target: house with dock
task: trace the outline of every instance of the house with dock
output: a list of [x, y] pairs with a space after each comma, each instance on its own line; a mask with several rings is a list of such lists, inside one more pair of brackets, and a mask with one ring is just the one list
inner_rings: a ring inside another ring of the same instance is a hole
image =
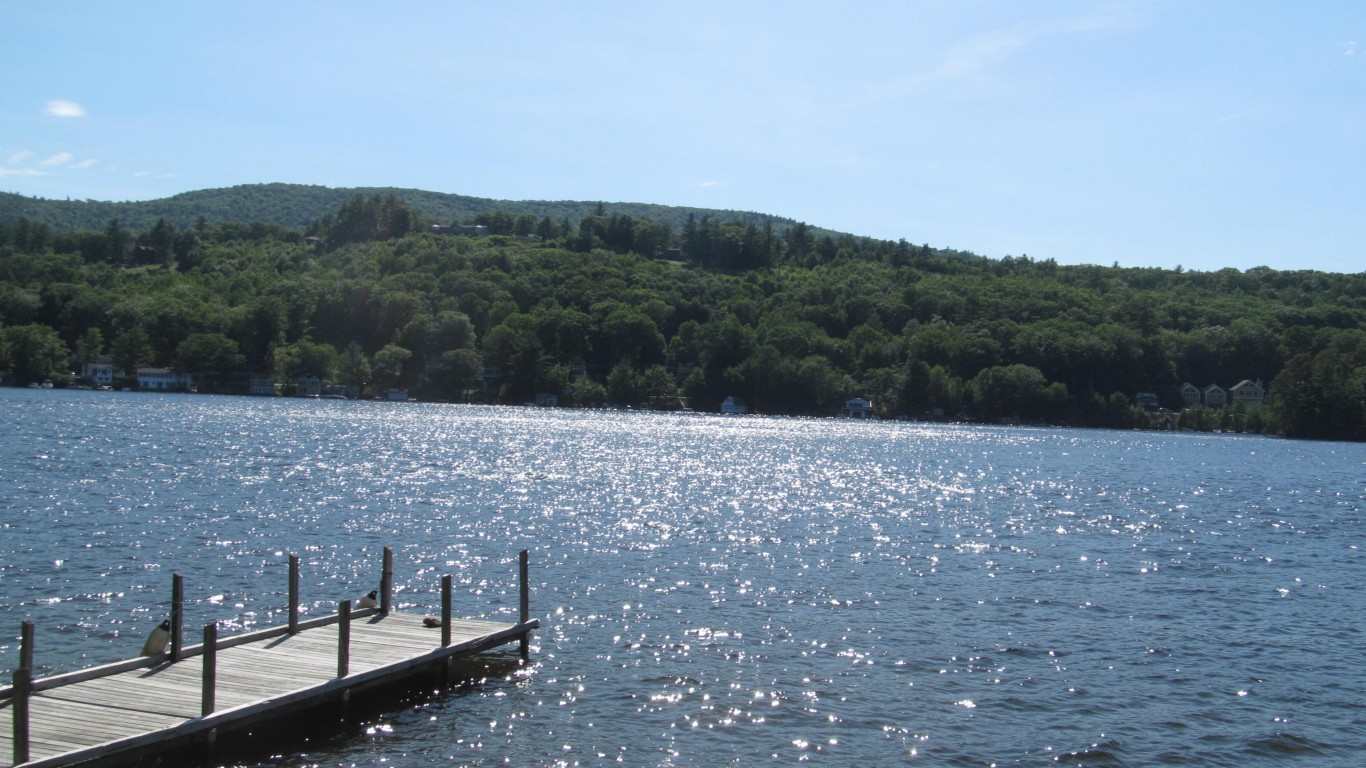
[[848, 418], [859, 419], [868, 419], [877, 418], [877, 415], [873, 407], [873, 403], [870, 398], [860, 396], [849, 399], [845, 403], [843, 409], [843, 415]]

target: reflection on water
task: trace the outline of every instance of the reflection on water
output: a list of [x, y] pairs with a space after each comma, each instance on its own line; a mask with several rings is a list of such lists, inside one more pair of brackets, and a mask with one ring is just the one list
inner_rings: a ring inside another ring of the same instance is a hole
[[[408, 703], [336, 743], [294, 747], [293, 764], [701, 765], [919, 763], [934, 765], [1277, 765], [1292, 757], [1349, 765], [1366, 747], [1359, 692], [1366, 681], [1360, 578], [1366, 447], [1257, 438], [448, 406], [13, 390], [0, 393], [5, 488], [0, 526], [0, 622], [36, 621], [40, 671], [64, 670], [132, 655], [167, 607], [171, 570], [187, 577], [188, 625], [226, 619], [232, 632], [282, 622], [287, 554], [300, 554], [307, 610], [317, 615], [375, 587], [380, 548], [395, 547], [399, 608], [433, 610], [443, 573], [455, 577], [458, 615], [508, 618], [516, 615], [516, 550], [531, 549], [534, 614], [542, 619], [530, 670], [504, 669], [450, 695]], [[18, 642], [4, 635], [0, 665], [12, 665]]]

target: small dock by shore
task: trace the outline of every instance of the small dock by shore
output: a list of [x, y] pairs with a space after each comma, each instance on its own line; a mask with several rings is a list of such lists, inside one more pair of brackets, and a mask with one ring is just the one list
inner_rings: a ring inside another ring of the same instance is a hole
[[520, 553], [520, 609], [518, 622], [462, 620], [451, 617], [451, 577], [443, 577], [440, 616], [392, 612], [392, 551], [386, 548], [377, 605], [354, 610], [350, 601], [341, 602], [335, 615], [300, 622], [298, 615], [298, 558], [291, 555], [289, 624], [220, 639], [214, 623], [202, 628], [203, 642], [186, 646], [182, 629], [183, 581], [175, 575], [167, 649], [153, 655], [34, 680], [33, 676], [34, 626], [24, 621], [19, 667], [13, 673], [12, 685], [0, 689], [0, 722], [13, 726], [0, 732], [0, 768], [38, 768], [124, 762], [178, 748], [212, 745], [220, 737], [324, 703], [346, 704], [355, 693], [442, 671], [452, 660], [518, 642], [523, 660], [529, 655], [530, 635], [540, 624], [529, 616], [526, 550]]

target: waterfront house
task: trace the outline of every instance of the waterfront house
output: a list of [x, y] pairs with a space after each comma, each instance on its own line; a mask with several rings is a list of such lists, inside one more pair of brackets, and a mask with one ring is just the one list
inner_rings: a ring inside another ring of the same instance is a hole
[[259, 396], [273, 396], [277, 394], [276, 389], [276, 383], [272, 376], [250, 375], [248, 383], [248, 394]]
[[1149, 411], [1155, 410], [1160, 406], [1158, 395], [1152, 392], [1139, 392], [1135, 394], [1135, 404]]
[[1201, 389], [1188, 382], [1180, 386], [1179, 393], [1183, 401], [1188, 405], [1200, 405], [1202, 398]]
[[1230, 391], [1232, 402], [1237, 403], [1242, 403], [1246, 405], [1260, 405], [1264, 400], [1266, 392], [1261, 380], [1254, 381], [1245, 379], [1232, 387]]
[[96, 361], [83, 363], [82, 377], [96, 387], [107, 387], [112, 385], [115, 378], [122, 378], [122, 371], [116, 371], [112, 359], [108, 356], [101, 356]]
[[169, 369], [161, 368], [139, 368], [136, 373], [138, 388], [142, 390], [164, 391], [187, 390], [191, 387], [192, 378], [189, 374], [177, 373]]
[[1227, 403], [1227, 392], [1213, 383], [1202, 391], [1204, 405], [1211, 407], [1224, 407]]
[[323, 382], [318, 376], [311, 374], [297, 377], [295, 385], [295, 395], [303, 397], [318, 397], [322, 395]]
[[871, 399], [863, 397], [855, 397], [846, 401], [844, 408], [844, 415], [849, 418], [862, 419], [876, 418]]

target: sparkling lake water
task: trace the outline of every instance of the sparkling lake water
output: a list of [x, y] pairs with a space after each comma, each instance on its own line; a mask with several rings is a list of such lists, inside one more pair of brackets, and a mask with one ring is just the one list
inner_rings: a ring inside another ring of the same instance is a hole
[[186, 576], [187, 630], [218, 619], [222, 635], [284, 623], [288, 553], [300, 554], [307, 615], [321, 615], [377, 586], [382, 547], [394, 547], [398, 610], [438, 613], [440, 576], [454, 575], [457, 616], [516, 620], [518, 549], [530, 549], [532, 614], [541, 620], [528, 668], [517, 666], [515, 648], [486, 655], [487, 675], [438, 696], [417, 697], [336, 738], [275, 746], [241, 764], [286, 766], [573, 765], [1280, 766], [1366, 763], [1366, 527], [1366, 445], [1289, 441], [1249, 436], [987, 427], [391, 403], [2, 389], [0, 409], [0, 670], [16, 665], [20, 620], [36, 622], [38, 675], [132, 657], [168, 608], [172, 570]]

